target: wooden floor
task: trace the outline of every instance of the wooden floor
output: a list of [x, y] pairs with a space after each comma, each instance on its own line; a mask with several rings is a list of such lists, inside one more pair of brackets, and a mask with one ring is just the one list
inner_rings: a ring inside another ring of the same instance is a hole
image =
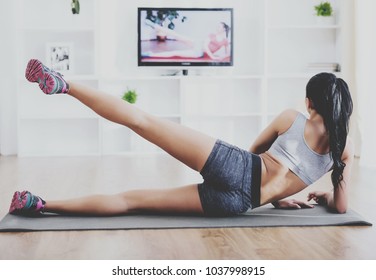
[[[376, 227], [352, 227], [342, 226], [340, 227], [305, 227], [206, 229], [148, 230], [75, 231], [16, 233], [0, 233], [0, 259], [40, 259], [100, 259], [135, 259], [139, 260], [156, 259], [257, 259], [261, 260], [268, 259], [376, 259]], [[125, 156], [46, 158], [32, 158], [0, 157], [0, 216], [3, 217], [7, 212], [13, 192], [17, 189], [27, 189], [38, 194], [47, 199], [68, 198], [97, 193], [115, 193], [129, 188], [173, 187], [201, 181], [201, 177], [196, 173], [176, 161], [167, 155], [129, 157]], [[373, 205], [376, 197], [375, 170], [360, 168], [357, 160], [355, 165], [353, 183], [350, 193], [350, 207], [372, 223], [376, 224], [376, 212]], [[308, 192], [314, 189], [330, 189], [329, 177], [324, 178], [297, 196], [304, 199]]]

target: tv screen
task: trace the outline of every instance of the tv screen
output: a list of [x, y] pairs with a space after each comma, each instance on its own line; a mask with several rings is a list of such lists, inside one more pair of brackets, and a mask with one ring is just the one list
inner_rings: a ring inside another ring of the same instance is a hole
[[211, 9], [191, 8], [138, 8], [138, 66], [233, 66], [233, 12], [232, 8], [215, 8]]

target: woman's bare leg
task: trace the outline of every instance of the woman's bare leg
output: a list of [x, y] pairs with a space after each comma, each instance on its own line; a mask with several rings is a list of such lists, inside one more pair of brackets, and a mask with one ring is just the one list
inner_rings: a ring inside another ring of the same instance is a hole
[[47, 212], [71, 214], [96, 215], [101, 215], [105, 216], [114, 215], [118, 215], [137, 212], [182, 213], [187, 213], [202, 214], [203, 211], [197, 189], [197, 185], [190, 185], [185, 187], [166, 189], [152, 190], [139, 190], [129, 191], [113, 195], [96, 195], [74, 199], [57, 201], [46, 201], [44, 211]]
[[[37, 60], [30, 60], [26, 70], [26, 78], [31, 82], [37, 82], [45, 94], [67, 93], [77, 99], [103, 117], [111, 121], [127, 126], [144, 138], [155, 144], [179, 160], [197, 171], [201, 171], [215, 143], [215, 139], [204, 134], [167, 120], [150, 115], [122, 100], [94, 89], [72, 82], [67, 84], [61, 76], [51, 71]], [[149, 211], [203, 213], [197, 185], [191, 185], [181, 188], [158, 190], [131, 191], [116, 195], [108, 196], [93, 196], [77, 199], [61, 201], [47, 201], [44, 210], [49, 212], [66, 213], [76, 213], [96, 215], [110, 215], [127, 213], [137, 211]], [[21, 193], [16, 192], [16, 197], [12, 200], [13, 210], [21, 210], [25, 206], [24, 199], [20, 197]], [[38, 198], [39, 202], [43, 201]]]
[[201, 171], [215, 143], [216, 139], [197, 131], [165, 119], [155, 117], [120, 99], [97, 90], [70, 81], [68, 94], [74, 97], [103, 117], [111, 121], [127, 126], [142, 137], [158, 146], [177, 159], [193, 169], [197, 171]]
[[193, 45], [193, 43], [192, 39], [188, 37], [178, 33], [175, 31], [165, 27], [158, 25], [147, 19], [146, 21], [145, 19], [145, 23], [154, 29], [155, 29], [158, 35], [162, 34], [173, 38], [176, 40], [181, 41], [187, 44]]

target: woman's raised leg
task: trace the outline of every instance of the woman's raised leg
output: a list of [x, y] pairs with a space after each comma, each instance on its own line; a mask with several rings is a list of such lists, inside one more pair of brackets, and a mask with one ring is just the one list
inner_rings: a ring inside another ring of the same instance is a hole
[[66, 93], [74, 97], [103, 117], [111, 121], [127, 126], [142, 137], [158, 146], [194, 170], [201, 171], [214, 145], [216, 140], [209, 136], [197, 131], [165, 119], [156, 117], [143, 111], [132, 105], [120, 99], [92, 88], [72, 82], [67, 83], [60, 74], [53, 71], [46, 67], [39, 60], [31, 59], [28, 64], [25, 75], [29, 81], [38, 83], [43, 92], [47, 94]]
[[109, 120], [126, 126], [131, 129], [145, 139], [155, 144], [180, 161], [195, 170], [201, 171], [215, 143], [216, 139], [195, 130], [162, 118], [157, 117], [147, 113], [132, 105], [120, 99], [95, 89], [91, 88], [70, 81], [68, 94], [74, 97], [103, 117]]

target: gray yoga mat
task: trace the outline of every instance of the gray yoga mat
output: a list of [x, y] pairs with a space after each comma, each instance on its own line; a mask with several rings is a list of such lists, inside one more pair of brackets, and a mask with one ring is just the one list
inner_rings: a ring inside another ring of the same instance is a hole
[[27, 231], [91, 230], [109, 230], [150, 229], [202, 228], [254, 227], [302, 226], [330, 226], [353, 225], [364, 225], [371, 226], [372, 224], [366, 221], [358, 214], [351, 210], [344, 214], [339, 214], [328, 212], [325, 207], [316, 206], [312, 209], [286, 210], [276, 209], [268, 206], [255, 209], [241, 215], [233, 217], [213, 217], [161, 215], [134, 215], [107, 217], [66, 216], [60, 215], [46, 214], [36, 217], [25, 217], [7, 214], [0, 222], [0, 231], [4, 232]]

